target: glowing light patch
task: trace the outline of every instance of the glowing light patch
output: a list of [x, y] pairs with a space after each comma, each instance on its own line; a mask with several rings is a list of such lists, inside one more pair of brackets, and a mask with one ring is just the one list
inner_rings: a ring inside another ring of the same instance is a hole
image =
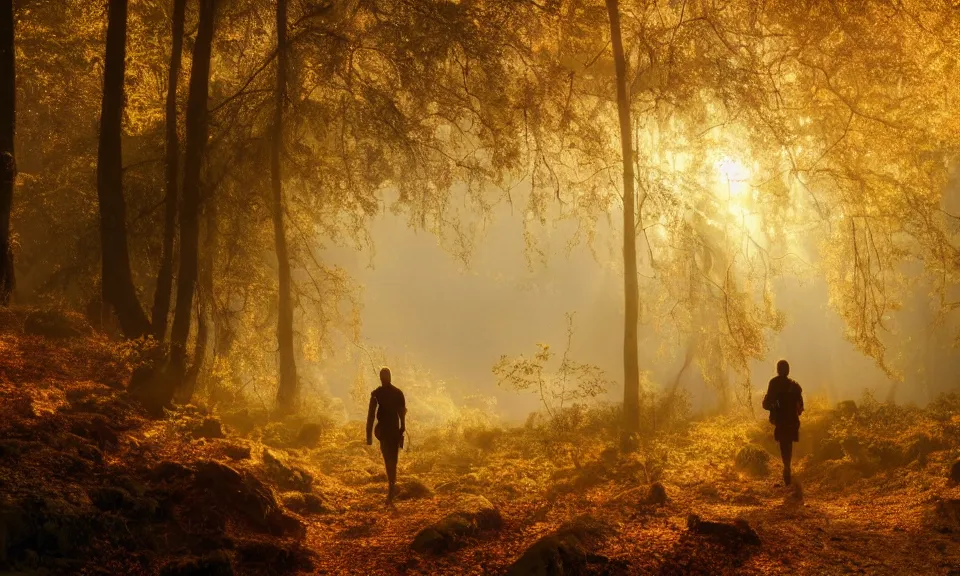
[[733, 182], [744, 182], [750, 179], [750, 172], [748, 168], [738, 160], [728, 157], [723, 157], [716, 165], [719, 172], [724, 179]]

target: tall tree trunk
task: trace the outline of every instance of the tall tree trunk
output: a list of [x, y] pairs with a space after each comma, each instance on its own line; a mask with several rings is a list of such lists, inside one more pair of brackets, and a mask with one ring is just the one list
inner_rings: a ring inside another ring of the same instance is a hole
[[275, 246], [278, 263], [278, 317], [279, 383], [277, 395], [278, 408], [283, 412], [291, 412], [295, 410], [299, 392], [293, 344], [293, 310], [291, 298], [291, 277], [288, 250], [285, 235], [281, 163], [283, 151], [283, 112], [286, 101], [287, 53], [287, 0], [277, 0], [276, 24], [277, 28], [277, 69], [273, 134], [273, 144], [271, 152], [271, 166], [273, 201], [273, 218], [275, 237]]
[[211, 314], [214, 302], [213, 295], [214, 284], [213, 277], [213, 269], [215, 261], [215, 252], [218, 240], [217, 226], [216, 203], [211, 199], [206, 202], [203, 209], [205, 220], [205, 231], [198, 280], [199, 287], [196, 296], [197, 332], [192, 362], [186, 373], [180, 395], [182, 403], [189, 403], [194, 395], [203, 389], [203, 381], [201, 377], [205, 369], [211, 334], [210, 328], [212, 323]]
[[179, 159], [180, 149], [178, 133], [178, 110], [177, 101], [179, 76], [181, 68], [184, 32], [186, 0], [175, 0], [172, 27], [173, 41], [168, 76], [168, 90], [166, 100], [166, 188], [164, 233], [160, 268], [158, 272], [152, 312], [152, 325], [154, 338], [162, 342], [166, 336], [172, 289], [174, 245], [179, 194]]
[[208, 136], [208, 95], [212, 48], [217, 0], [200, 0], [198, 31], [194, 48], [186, 120], [186, 153], [182, 194], [183, 198], [180, 228], [180, 265], [177, 290], [176, 306], [171, 335], [170, 375], [175, 383], [182, 383], [186, 364], [186, 347], [190, 329], [192, 307], [198, 272], [198, 238], [201, 172]]
[[7, 306], [15, 286], [14, 262], [10, 240], [10, 220], [16, 172], [14, 141], [15, 137], [16, 109], [16, 80], [13, 0], [1, 0], [0, 5], [0, 305]]
[[618, 0], [606, 0], [611, 33], [611, 39], [615, 65], [617, 97], [623, 169], [624, 220], [623, 229], [624, 286], [625, 291], [624, 359], [624, 404], [623, 411], [625, 434], [623, 445], [629, 450], [635, 446], [636, 437], [639, 432], [640, 394], [638, 344], [639, 296], [636, 255], [635, 190], [634, 184], [633, 147], [631, 133], [630, 102], [627, 87], [627, 67], [622, 40]]
[[121, 137], [124, 95], [125, 51], [127, 15], [127, 0], [109, 0], [101, 121], [99, 140], [97, 173], [102, 261], [102, 288], [104, 300], [114, 308], [124, 335], [128, 338], [137, 338], [150, 332], [150, 323], [139, 301], [131, 275], [125, 220], [126, 213], [122, 181], [122, 160]]

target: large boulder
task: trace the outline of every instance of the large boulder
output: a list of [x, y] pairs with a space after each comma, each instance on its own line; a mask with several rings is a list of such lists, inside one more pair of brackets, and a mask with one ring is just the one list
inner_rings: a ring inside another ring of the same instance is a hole
[[559, 574], [581, 574], [587, 571], [590, 564], [609, 564], [610, 560], [596, 553], [602, 543], [615, 533], [609, 526], [589, 516], [582, 516], [564, 525], [559, 530], [538, 540], [524, 552], [522, 556], [509, 567], [507, 574], [511, 576], [549, 576]]
[[503, 521], [499, 510], [487, 499], [481, 496], [469, 496], [460, 503], [457, 511], [449, 514], [439, 521], [421, 530], [416, 536], [410, 547], [414, 550], [421, 553], [443, 554], [461, 548], [465, 538], [473, 536], [485, 531], [496, 530], [502, 526]]
[[273, 454], [270, 450], [264, 449], [263, 454], [263, 460], [266, 471], [281, 489], [298, 491], [307, 493], [311, 491], [314, 479], [312, 474], [301, 468], [294, 466], [288, 464]]
[[242, 473], [231, 467], [215, 461], [203, 461], [195, 464], [196, 472], [194, 476], [193, 490], [188, 496], [190, 508], [240, 515], [248, 526], [255, 531], [278, 536], [304, 537], [306, 528], [296, 518], [285, 513], [271, 489], [253, 475], [247, 472]]

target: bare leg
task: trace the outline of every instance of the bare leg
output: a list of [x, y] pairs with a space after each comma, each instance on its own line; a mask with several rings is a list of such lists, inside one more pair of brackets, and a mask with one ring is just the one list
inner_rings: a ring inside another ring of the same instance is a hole
[[399, 446], [399, 442], [391, 438], [384, 438], [381, 442], [381, 449], [384, 459], [385, 466], [388, 479], [388, 494], [387, 501], [391, 502], [395, 494]]
[[783, 480], [785, 486], [789, 486], [791, 482], [791, 465], [793, 442], [789, 440], [780, 442], [780, 448], [783, 464]]

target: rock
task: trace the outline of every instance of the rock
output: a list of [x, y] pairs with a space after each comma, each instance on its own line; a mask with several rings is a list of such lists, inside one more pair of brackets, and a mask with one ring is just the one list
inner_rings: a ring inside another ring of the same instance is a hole
[[256, 416], [252, 415], [247, 408], [238, 411], [225, 413], [221, 415], [221, 420], [226, 424], [230, 426], [242, 435], [247, 435], [255, 428], [261, 419]]
[[101, 450], [95, 446], [89, 445], [83, 445], [77, 448], [78, 455], [82, 458], [97, 464], [103, 464], [103, 454]]
[[666, 491], [663, 485], [659, 482], [654, 482], [649, 487], [648, 492], [643, 501], [643, 504], [660, 506], [667, 503], [668, 499]]
[[224, 454], [224, 455], [233, 460], [246, 460], [251, 458], [251, 450], [249, 446], [242, 444], [225, 442], [221, 444], [221, 450]]
[[863, 445], [857, 436], [850, 436], [841, 440], [841, 446], [845, 454], [854, 462], [862, 462], [865, 458], [865, 450]]
[[273, 574], [286, 574], [301, 571], [310, 571], [314, 568], [309, 556], [309, 552], [297, 546], [291, 547], [283, 547], [271, 542], [257, 541], [248, 541], [237, 546], [236, 556], [239, 563], [245, 566], [258, 566], [266, 569], [266, 573]]
[[434, 524], [423, 529], [417, 534], [411, 545], [412, 550], [422, 553], [442, 554], [456, 550], [462, 546], [464, 538], [476, 535], [484, 531], [500, 529], [503, 522], [500, 512], [489, 500], [481, 496], [472, 496], [464, 499], [459, 505], [457, 511], [450, 514]]
[[538, 540], [515, 562], [509, 568], [507, 574], [513, 576], [566, 574], [579, 574], [586, 573], [589, 564], [608, 564], [609, 560], [595, 553], [601, 543], [613, 534], [613, 530], [604, 524], [589, 516], [582, 516], [569, 523], [565, 524], [556, 532]]
[[398, 483], [396, 495], [395, 499], [400, 501], [407, 500], [424, 499], [433, 498], [434, 494], [433, 489], [423, 482], [417, 479], [409, 479]]
[[323, 427], [317, 423], [305, 423], [300, 429], [294, 441], [294, 446], [299, 447], [311, 448], [316, 446], [319, 442], [323, 433]]
[[895, 442], [887, 440], [879, 440], [873, 442], [868, 446], [866, 451], [869, 461], [874, 464], [881, 470], [885, 470], [899, 467], [908, 463], [909, 459], [908, 450], [904, 450], [900, 445]]
[[272, 491], [258, 479], [249, 473], [241, 473], [231, 467], [215, 461], [197, 462], [194, 483], [195, 492], [193, 506], [199, 510], [209, 510], [211, 504], [217, 505], [223, 509], [240, 514], [245, 520], [249, 527], [257, 531], [278, 536], [294, 536], [301, 537], [305, 536], [305, 528], [297, 519], [283, 512]]
[[940, 518], [947, 521], [952, 524], [960, 524], [960, 499], [945, 499], [937, 502], [935, 511]]
[[313, 476], [308, 472], [300, 468], [288, 465], [278, 458], [268, 450], [264, 448], [263, 455], [263, 461], [267, 471], [281, 489], [298, 491], [307, 493], [311, 490], [313, 482]]
[[7, 500], [0, 504], [0, 561], [15, 562], [28, 550], [32, 550], [42, 557], [61, 557], [71, 554], [88, 543], [92, 535], [101, 528], [96, 522], [91, 509], [73, 504], [57, 495], [47, 495], [33, 494], [17, 502]]
[[161, 461], [152, 468], [148, 473], [148, 477], [155, 482], [170, 482], [180, 480], [191, 477], [195, 474], [195, 470], [177, 462], [169, 461]]
[[949, 476], [950, 480], [954, 483], [960, 483], [960, 460], [957, 460], [951, 467], [949, 472]]
[[294, 491], [286, 493], [282, 496], [282, 501], [285, 507], [294, 512], [302, 515], [307, 514], [326, 514], [334, 511], [333, 508], [327, 505], [322, 498], [312, 493], [303, 493]]
[[931, 438], [925, 434], [919, 434], [906, 452], [907, 463], [916, 460], [921, 467], [926, 467], [928, 460], [928, 456], [932, 453], [940, 451], [949, 447], [947, 443], [941, 438]]
[[223, 551], [218, 551], [204, 557], [190, 558], [174, 561], [167, 564], [160, 570], [160, 576], [233, 576], [235, 573], [228, 554]]
[[54, 338], [74, 338], [83, 336], [93, 331], [80, 314], [62, 310], [40, 309], [34, 309], [29, 312], [24, 320], [23, 329], [25, 334]]
[[136, 505], [136, 503], [129, 493], [124, 489], [115, 487], [101, 487], [90, 490], [88, 494], [94, 505], [100, 510], [105, 511], [132, 510]]
[[203, 420], [202, 424], [193, 430], [193, 438], [200, 438], [211, 439], [220, 438], [224, 438], [225, 436], [222, 430], [220, 421], [217, 419], [212, 417], [208, 417]]
[[81, 420], [75, 421], [70, 430], [74, 434], [81, 437], [96, 442], [98, 446], [101, 450], [108, 449], [116, 449], [119, 445], [119, 438], [117, 433], [110, 425], [104, 417], [100, 415], [96, 415], [88, 420]]
[[766, 476], [769, 472], [769, 463], [770, 457], [768, 453], [760, 447], [754, 446], [744, 446], [737, 454], [735, 460], [735, 467], [740, 471], [756, 477]]
[[844, 451], [840, 442], [835, 439], [828, 438], [821, 441], [817, 446], [813, 454], [814, 460], [822, 462], [840, 460], [844, 458]]
[[858, 412], [858, 407], [855, 401], [851, 400], [847, 400], [841, 402], [837, 404], [836, 411], [839, 415], [848, 417], [854, 415]]
[[17, 460], [26, 449], [26, 442], [21, 440], [9, 439], [0, 440], [0, 459]]
[[737, 551], [747, 545], [754, 545], [759, 546], [761, 542], [757, 534], [745, 519], [736, 519], [732, 524], [728, 523], [702, 520], [697, 514], [688, 515], [687, 524], [688, 530], [692, 533], [705, 536], [733, 551]]

